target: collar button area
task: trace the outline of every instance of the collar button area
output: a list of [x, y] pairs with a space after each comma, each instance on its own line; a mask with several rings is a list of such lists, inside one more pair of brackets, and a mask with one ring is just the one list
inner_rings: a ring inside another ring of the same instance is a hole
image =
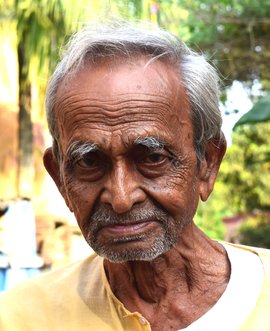
[[142, 316], [140, 316], [139, 319], [140, 324], [144, 326], [147, 325], [147, 320]]

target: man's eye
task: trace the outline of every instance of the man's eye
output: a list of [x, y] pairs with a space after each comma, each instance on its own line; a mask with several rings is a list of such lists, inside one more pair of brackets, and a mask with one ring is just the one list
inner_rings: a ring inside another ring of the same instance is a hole
[[98, 167], [100, 164], [100, 159], [96, 156], [90, 154], [86, 154], [77, 162], [78, 166], [85, 168], [89, 168]]
[[164, 155], [159, 153], [154, 153], [149, 155], [144, 159], [144, 163], [153, 164], [158, 164], [164, 162], [167, 158], [168, 157]]
[[164, 174], [169, 168], [171, 164], [172, 158], [169, 153], [168, 154], [165, 150], [160, 152], [153, 152], [148, 154], [148, 153], [137, 158], [136, 162], [137, 164], [137, 169], [145, 176], [151, 178], [158, 177]]
[[144, 155], [143, 154], [140, 158], [139, 156], [137, 163], [142, 166], [147, 166], [152, 167], [163, 166], [165, 165], [172, 159], [170, 155], [167, 154], [169, 153], [163, 152], [152, 152], [152, 153]]

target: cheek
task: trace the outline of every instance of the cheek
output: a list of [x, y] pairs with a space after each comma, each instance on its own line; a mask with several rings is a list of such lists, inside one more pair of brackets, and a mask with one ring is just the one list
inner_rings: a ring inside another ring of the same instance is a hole
[[82, 223], [87, 221], [92, 210], [95, 202], [98, 196], [99, 192], [98, 188], [94, 185], [76, 180], [69, 179], [65, 181], [65, 189], [67, 197], [76, 218], [80, 227]]
[[197, 178], [189, 174], [183, 178], [180, 176], [174, 176], [167, 178], [164, 182], [164, 180], [157, 181], [154, 183], [146, 185], [145, 190], [147, 190], [149, 195], [171, 214], [173, 216], [178, 216], [181, 214], [182, 217], [193, 218], [198, 204], [199, 198], [199, 194], [198, 183]]

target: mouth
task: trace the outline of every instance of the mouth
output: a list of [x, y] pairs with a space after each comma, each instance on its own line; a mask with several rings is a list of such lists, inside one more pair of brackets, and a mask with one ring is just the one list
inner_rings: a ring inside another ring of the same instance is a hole
[[132, 223], [122, 224], [112, 224], [104, 226], [101, 230], [103, 235], [107, 235], [113, 237], [128, 237], [137, 236], [144, 233], [152, 228], [156, 222], [151, 220], [152, 221], [147, 221]]

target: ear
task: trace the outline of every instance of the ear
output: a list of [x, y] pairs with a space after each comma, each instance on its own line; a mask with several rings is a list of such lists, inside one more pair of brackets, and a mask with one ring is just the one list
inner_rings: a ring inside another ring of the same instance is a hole
[[55, 158], [52, 151], [52, 148], [47, 148], [43, 156], [43, 163], [47, 171], [54, 181], [60, 192], [61, 194], [62, 183], [61, 179], [60, 172], [59, 164]]
[[205, 149], [204, 159], [201, 163], [199, 175], [200, 179], [199, 189], [200, 197], [202, 201], [206, 201], [211, 193], [213, 189], [214, 185], [218, 172], [221, 162], [226, 151], [226, 141], [224, 137], [220, 141], [217, 139], [213, 139], [206, 144]]
[[61, 177], [60, 170], [60, 166], [58, 162], [54, 156], [52, 150], [52, 148], [48, 148], [45, 152], [43, 158], [43, 162], [45, 167], [47, 171], [54, 181], [59, 191], [63, 197], [67, 205], [71, 212], [73, 211], [70, 206], [63, 184]]

